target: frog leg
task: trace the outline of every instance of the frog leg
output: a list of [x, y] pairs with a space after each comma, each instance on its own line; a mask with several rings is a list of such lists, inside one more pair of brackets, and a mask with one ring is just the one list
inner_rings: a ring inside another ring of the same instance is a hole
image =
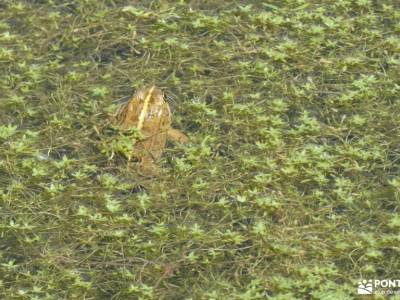
[[189, 142], [189, 138], [182, 132], [176, 129], [170, 128], [167, 133], [168, 134], [168, 138], [174, 141], [180, 142], [181, 143], [185, 143]]
[[150, 177], [155, 176], [159, 173], [157, 166], [155, 165], [153, 157], [150, 155], [145, 155], [141, 160], [138, 167], [139, 170], [138, 170], [140, 174], [146, 176]]
[[152, 143], [152, 139], [145, 139], [135, 144], [136, 149], [135, 150], [136, 153], [135, 157], [137, 161], [136, 164], [136, 168], [139, 174], [144, 176], [147, 177], [151, 177], [155, 176], [159, 173], [157, 167], [155, 163], [156, 159], [153, 154], [152, 151], [147, 150], [149, 147], [151, 150]]

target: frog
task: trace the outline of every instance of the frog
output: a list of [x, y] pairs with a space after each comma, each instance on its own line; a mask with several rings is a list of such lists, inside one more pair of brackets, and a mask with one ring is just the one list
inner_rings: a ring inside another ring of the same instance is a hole
[[134, 142], [134, 153], [130, 156], [136, 158], [139, 173], [146, 176], [157, 175], [159, 172], [156, 163], [161, 158], [166, 146], [167, 139], [181, 143], [185, 143], [189, 142], [188, 136], [181, 131], [172, 127], [172, 114], [169, 104], [165, 99], [163, 91], [154, 85], [138, 89], [127, 103], [120, 108], [114, 116], [113, 123], [123, 129], [128, 129], [133, 127], [139, 130], [142, 136], [140, 140]]

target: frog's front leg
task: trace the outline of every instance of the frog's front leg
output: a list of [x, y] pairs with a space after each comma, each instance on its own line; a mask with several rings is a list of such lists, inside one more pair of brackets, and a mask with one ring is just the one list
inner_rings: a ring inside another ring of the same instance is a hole
[[189, 142], [189, 138], [182, 132], [176, 129], [170, 128], [168, 131], [168, 138], [172, 140], [183, 144]]
[[154, 176], [158, 174], [159, 172], [157, 166], [155, 165], [153, 157], [149, 154], [141, 158], [141, 159], [138, 166], [138, 170], [141, 175], [148, 176]]

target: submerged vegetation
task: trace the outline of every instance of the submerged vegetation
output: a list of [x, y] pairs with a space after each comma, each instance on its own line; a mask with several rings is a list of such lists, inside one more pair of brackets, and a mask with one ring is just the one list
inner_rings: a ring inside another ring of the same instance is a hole
[[[319, 299], [353, 299], [359, 279], [400, 279], [399, 231], [400, 227], [400, 101], [400, 3], [396, 0], [331, 0], [207, 1], [49, 0], [2, 0], [0, 7], [0, 298], [5, 299]], [[138, 137], [138, 132], [121, 132], [111, 126], [109, 120], [123, 98], [132, 94], [132, 90], [155, 83], [165, 90], [174, 113], [174, 126], [190, 135], [191, 143], [186, 145], [169, 144], [159, 164], [162, 173], [154, 178], [144, 178], [126, 166], [125, 154], [132, 152], [132, 139]]]

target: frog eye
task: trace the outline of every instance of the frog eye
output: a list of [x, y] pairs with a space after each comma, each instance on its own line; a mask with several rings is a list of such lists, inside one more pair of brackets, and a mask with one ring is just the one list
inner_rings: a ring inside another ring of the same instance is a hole
[[160, 102], [164, 101], [164, 93], [159, 89], [155, 89], [152, 96], [155, 101], [156, 102]]
[[141, 89], [137, 90], [134, 96], [134, 98], [138, 99], [139, 101], [143, 101], [145, 97], [145, 93], [144, 89]]

